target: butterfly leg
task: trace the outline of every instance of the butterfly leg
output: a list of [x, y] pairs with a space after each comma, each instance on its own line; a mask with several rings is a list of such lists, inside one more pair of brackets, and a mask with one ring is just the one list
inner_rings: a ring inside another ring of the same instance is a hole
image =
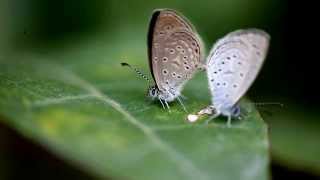
[[181, 94], [180, 93], [180, 97], [184, 100], [185, 100], [189, 99], [185, 96]]
[[164, 104], [160, 98], [158, 98], [164, 110], [165, 109], [166, 109]]
[[243, 110], [245, 111], [242, 111], [240, 115], [237, 117], [239, 120], [243, 120], [249, 113], [250, 112]]
[[179, 95], [177, 98], [179, 103], [180, 103], [183, 108], [184, 111], [187, 112], [186, 108], [183, 103], [181, 99], [180, 100]]
[[[180, 100], [179, 94], [177, 97], [178, 101], [183, 108], [184, 111], [187, 112], [186, 108], [183, 103], [181, 99]], [[174, 96], [175, 96], [177, 95], [173, 92], [169, 90], [168, 92], [172, 94]], [[180, 96], [183, 97], [181, 94]], [[170, 89], [172, 89], [171, 87]]]
[[210, 121], [218, 117], [219, 115], [220, 114], [215, 114], [211, 116], [210, 117], [209, 119], [205, 121], [205, 124], [208, 125]]
[[170, 107], [167, 101], [164, 100], [164, 102], [169, 112], [171, 112]]
[[228, 117], [227, 123], [227, 127], [230, 128], [231, 127], [231, 123], [232, 117], [230, 114]]

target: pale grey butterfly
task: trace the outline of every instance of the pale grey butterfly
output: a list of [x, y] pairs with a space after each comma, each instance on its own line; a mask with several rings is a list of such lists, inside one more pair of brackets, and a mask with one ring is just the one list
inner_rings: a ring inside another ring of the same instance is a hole
[[238, 30], [230, 33], [215, 43], [207, 59], [206, 65], [209, 88], [212, 96], [212, 103], [213, 104], [198, 112], [197, 115], [188, 115], [188, 120], [192, 122], [196, 121], [200, 115], [207, 114], [212, 115], [210, 120], [220, 115], [228, 117], [228, 126], [230, 126], [231, 118], [240, 118], [240, 109], [238, 102], [240, 99], [247, 91], [257, 76], [262, 66], [268, 50], [270, 36], [264, 31], [256, 29], [246, 29], [244, 30]]
[[[176, 99], [178, 100], [185, 110], [185, 108], [180, 98], [182, 97], [181, 92], [185, 83], [199, 70], [203, 68], [203, 60], [204, 50], [202, 42], [195, 29], [187, 19], [174, 10], [168, 9], [160, 9], [154, 11], [150, 21], [147, 44], [148, 48], [149, 67], [155, 84], [148, 89], [148, 96], [153, 100], [159, 100], [164, 108], [166, 107], [170, 110], [168, 103]], [[134, 67], [135, 71], [149, 81], [151, 81]], [[126, 63], [121, 64], [132, 67]]]

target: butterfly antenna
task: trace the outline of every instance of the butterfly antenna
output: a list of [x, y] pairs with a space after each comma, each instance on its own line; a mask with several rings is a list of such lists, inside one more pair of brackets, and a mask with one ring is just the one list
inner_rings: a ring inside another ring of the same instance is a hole
[[284, 106], [284, 104], [283, 103], [275, 102], [260, 102], [258, 103], [251, 103], [254, 104], [258, 109], [259, 107], [259, 111], [263, 112], [261, 113], [268, 115], [266, 116], [271, 116], [273, 115], [272, 111], [266, 109], [262, 109], [263, 106], [268, 105], [277, 106], [283, 108]]
[[141, 77], [149, 82], [149, 84], [151, 84], [151, 80], [144, 74], [138, 69], [134, 67], [133, 68], [130, 64], [126, 63], [122, 62], [124, 63], [121, 63], [122, 66], [126, 66], [133, 70]]
[[251, 103], [257, 106], [272, 105], [276, 105], [282, 107], [284, 107], [284, 104], [277, 102], [260, 102], [256, 103]]

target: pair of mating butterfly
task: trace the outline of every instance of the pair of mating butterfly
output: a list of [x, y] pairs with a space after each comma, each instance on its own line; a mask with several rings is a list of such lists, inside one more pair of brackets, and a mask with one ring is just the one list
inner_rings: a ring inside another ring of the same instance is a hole
[[[240, 118], [240, 109], [238, 103], [239, 99], [243, 96], [255, 79], [264, 61], [268, 47], [269, 41], [269, 35], [262, 30], [252, 29], [238, 30], [230, 33], [215, 43], [207, 59], [207, 63], [203, 62], [204, 50], [201, 40], [195, 29], [188, 20], [174, 10], [164, 9], [155, 11], [152, 16], [149, 27], [148, 40], [148, 47], [149, 63], [152, 76], [156, 84], [148, 89], [148, 95], [153, 99], [158, 99], [164, 108], [169, 108], [168, 103], [176, 99], [180, 102], [185, 110], [180, 98], [182, 89], [184, 85], [194, 74], [197, 70], [206, 69], [210, 89], [212, 96], [212, 104], [199, 112], [195, 115], [189, 115], [187, 119], [191, 122], [197, 121], [199, 115], [206, 114], [213, 115], [211, 119], [220, 115], [227, 116], [229, 125], [232, 117]], [[135, 68], [133, 69], [150, 82], [150, 80]], [[122, 65], [129, 65], [123, 62]]]

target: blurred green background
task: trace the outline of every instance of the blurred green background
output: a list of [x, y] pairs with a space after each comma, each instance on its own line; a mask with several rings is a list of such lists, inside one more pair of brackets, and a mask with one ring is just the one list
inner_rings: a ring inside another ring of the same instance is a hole
[[[127, 1], [107, 0], [103, 1], [97, 0], [86, 1], [82, 0], [53, 1], [45, 0], [9, 0], [0, 2], [0, 58], [29, 52], [53, 56], [62, 52], [67, 56], [80, 51], [79, 56], [99, 58], [115, 64], [125, 61], [132, 63], [141, 68], [144, 72], [148, 72], [146, 44], [146, 37], [149, 18], [154, 8], [170, 8], [178, 10], [188, 18], [195, 26], [206, 45], [207, 52], [216, 40], [231, 31], [242, 28], [254, 27], [263, 29], [271, 34], [271, 41], [270, 50], [264, 67], [248, 94], [254, 102], [281, 102], [285, 107], [262, 106], [261, 112], [270, 129], [272, 164], [273, 179], [279, 179], [297, 176], [304, 178], [317, 179], [320, 175], [320, 144], [317, 139], [320, 137], [319, 106], [313, 90], [301, 82], [308, 74], [295, 59], [289, 59], [289, 49], [288, 2], [276, 0], [199, 0], [195, 1], [167, 0], [147, 1], [143, 0]], [[16, 179], [20, 177], [47, 177], [58, 178], [63, 177], [90, 178], [90, 176], [80, 171], [61, 160], [54, 157], [47, 151], [23, 138], [4, 125], [0, 125], [0, 178]], [[106, 48], [109, 48], [105, 57], [97, 57], [94, 53], [102, 55]], [[17, 171], [26, 172], [21, 174], [16, 174]], [[41, 164], [44, 160], [49, 163]], [[140, 61], [132, 61], [140, 58]], [[27, 171], [24, 166], [28, 166]]]

